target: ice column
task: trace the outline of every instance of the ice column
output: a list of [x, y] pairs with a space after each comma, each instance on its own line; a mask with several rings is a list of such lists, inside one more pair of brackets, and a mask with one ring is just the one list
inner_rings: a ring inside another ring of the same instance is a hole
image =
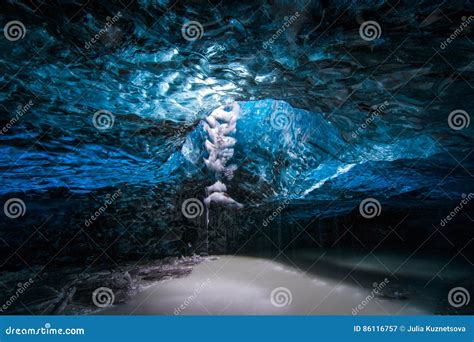
[[[237, 168], [235, 164], [227, 165], [227, 164], [234, 154], [234, 147], [237, 141], [235, 138], [230, 135], [236, 132], [236, 123], [240, 114], [240, 108], [237, 102], [232, 103], [232, 104], [221, 106], [216, 109], [205, 119], [204, 127], [208, 137], [205, 142], [205, 147], [208, 152], [208, 157], [203, 159], [208, 170], [215, 173], [218, 179], [223, 178], [232, 179], [233, 173]], [[227, 186], [219, 180], [212, 185], [206, 188], [206, 197], [203, 201], [208, 209], [212, 202], [219, 203], [232, 207], [240, 209], [244, 206], [230, 197], [227, 193]]]

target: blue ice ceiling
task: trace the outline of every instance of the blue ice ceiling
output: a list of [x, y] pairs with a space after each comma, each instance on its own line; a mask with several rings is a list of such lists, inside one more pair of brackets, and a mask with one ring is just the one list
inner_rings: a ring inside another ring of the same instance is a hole
[[[454, 25], [437, 15], [423, 22], [441, 4], [428, 1], [402, 6], [394, 13], [377, 17], [382, 28], [381, 37], [371, 42], [360, 38], [359, 29], [362, 18], [370, 20], [369, 10], [387, 12], [382, 0], [355, 5], [350, 2], [339, 1], [328, 4], [313, 2], [306, 8], [300, 2], [227, 5], [202, 11], [197, 2], [166, 11], [166, 2], [139, 1], [131, 12], [118, 5], [98, 5], [94, 8], [87, 7], [77, 15], [65, 8], [63, 13], [50, 12], [45, 16], [24, 5], [21, 13], [13, 12], [9, 4], [0, 18], [3, 24], [19, 13], [27, 29], [25, 38], [16, 42], [0, 39], [1, 68], [0, 91], [2, 127], [7, 125], [30, 100], [32, 104], [0, 138], [1, 194], [40, 192], [60, 188], [75, 193], [91, 193], [104, 188], [130, 186], [161, 186], [205, 188], [212, 180], [202, 161], [205, 156], [202, 120], [214, 109], [227, 101], [238, 101], [243, 112], [237, 125], [234, 161], [238, 167], [231, 185], [240, 202], [253, 207], [292, 195], [296, 203], [307, 207], [299, 215], [316, 215], [318, 201], [341, 201], [336, 211], [351, 210], [359, 198], [376, 197], [395, 206], [413, 205], [401, 194], [441, 202], [473, 191], [472, 125], [456, 131], [448, 125], [448, 115], [455, 109], [473, 113], [473, 49], [470, 30], [444, 50], [439, 47]], [[203, 23], [203, 37], [191, 41], [183, 39], [181, 27], [189, 19]], [[94, 124], [94, 113], [101, 110], [110, 112], [114, 121], [110, 128], [101, 131]], [[290, 14], [299, 12], [298, 20], [268, 46], [263, 47]], [[85, 46], [115, 14], [118, 19], [95, 43]], [[469, 2], [464, 2], [464, 11], [471, 11]], [[316, 17], [320, 26], [310, 28]], [[45, 3], [43, 13], [49, 12]]]

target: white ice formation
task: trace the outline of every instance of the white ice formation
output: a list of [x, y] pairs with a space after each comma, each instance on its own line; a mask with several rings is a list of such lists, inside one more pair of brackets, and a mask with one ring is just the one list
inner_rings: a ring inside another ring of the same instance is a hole
[[[235, 138], [229, 135], [236, 132], [236, 123], [240, 114], [240, 108], [237, 102], [227, 105], [223, 105], [214, 110], [206, 119], [204, 127], [208, 137], [205, 142], [205, 147], [209, 154], [207, 158], [204, 158], [204, 162], [209, 171], [215, 172], [217, 178], [223, 178], [232, 179], [233, 173], [237, 167], [233, 164], [227, 166], [227, 164], [234, 154], [234, 147], [237, 142]], [[234, 200], [226, 192], [228, 188], [219, 180], [212, 185], [206, 188], [206, 197], [204, 201], [208, 208], [212, 202], [219, 203], [241, 209], [243, 205]]]

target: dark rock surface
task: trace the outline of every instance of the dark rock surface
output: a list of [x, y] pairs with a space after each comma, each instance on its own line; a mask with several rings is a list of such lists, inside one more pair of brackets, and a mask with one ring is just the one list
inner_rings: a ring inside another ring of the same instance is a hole
[[[153, 261], [123, 264], [108, 269], [104, 267], [92, 267], [84, 269], [74, 268], [64, 268], [52, 269], [36, 277], [32, 277], [32, 284], [22, 293], [1, 313], [6, 314], [77, 314], [92, 313], [103, 308], [94, 304], [94, 291], [103, 288], [109, 289], [113, 296], [112, 305], [118, 305], [125, 302], [144, 288], [160, 281], [186, 276], [192, 272], [193, 266], [203, 261], [199, 255], [179, 258], [171, 257]], [[2, 274], [2, 282], [5, 288], [16, 290], [15, 284], [32, 274], [25, 271]], [[7, 289], [1, 299], [5, 303], [15, 294]]]

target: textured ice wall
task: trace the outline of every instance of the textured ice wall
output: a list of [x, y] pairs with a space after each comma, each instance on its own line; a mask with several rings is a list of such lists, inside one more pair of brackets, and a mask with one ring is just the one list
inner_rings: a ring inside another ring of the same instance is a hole
[[[325, 183], [351, 171], [353, 167], [371, 162], [394, 161], [401, 159], [427, 158], [438, 151], [431, 137], [420, 134], [406, 139], [400, 139], [394, 144], [379, 143], [366, 146], [358, 146], [345, 141], [336, 127], [321, 114], [293, 108], [287, 102], [271, 100], [239, 102], [240, 114], [235, 126], [234, 140], [226, 140], [232, 142], [232, 152], [228, 151], [232, 157], [232, 185], [240, 190], [241, 194], [261, 201], [274, 200], [289, 195], [303, 198], [322, 187]], [[216, 181], [225, 178], [226, 169], [220, 161], [208, 157], [216, 154], [216, 148], [209, 145], [209, 125], [205, 122], [199, 125], [186, 139], [181, 152], [186, 162], [177, 169], [189, 170], [191, 178], [199, 179], [203, 166], [217, 175]], [[359, 180], [369, 188], [372, 182], [371, 175], [367, 174], [367, 178]], [[177, 154], [168, 161], [175, 164], [181, 157]], [[331, 197], [331, 193], [320, 194], [325, 198]]]

